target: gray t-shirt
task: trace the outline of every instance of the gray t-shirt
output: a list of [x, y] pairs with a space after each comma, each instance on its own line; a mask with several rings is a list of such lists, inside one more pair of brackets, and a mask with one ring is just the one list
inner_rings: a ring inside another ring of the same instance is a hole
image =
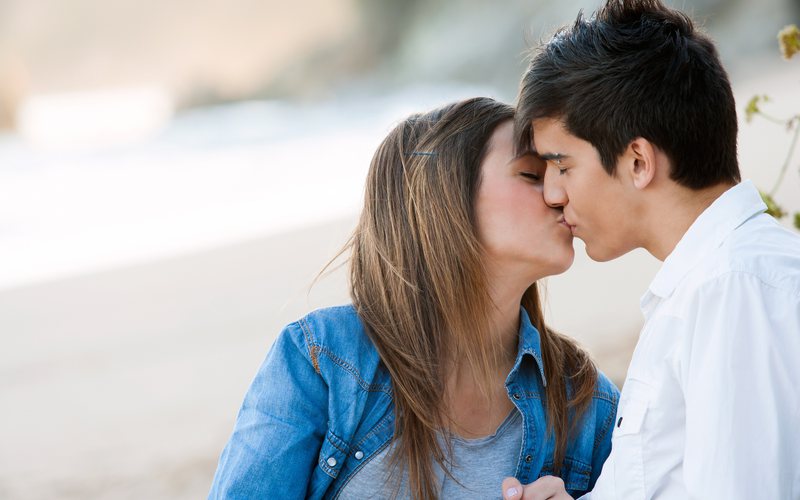
[[[513, 409], [493, 435], [475, 439], [464, 439], [456, 436], [452, 437], [453, 453], [453, 468], [451, 472], [457, 483], [448, 476], [434, 462], [434, 469], [441, 498], [476, 499], [502, 498], [501, 489], [502, 480], [515, 474], [522, 446], [522, 426], [521, 415], [517, 409]], [[341, 492], [339, 498], [348, 500], [379, 499], [390, 499], [395, 489], [395, 481], [388, 481], [389, 473], [387, 459], [390, 447], [387, 447], [367, 463], [352, 476]], [[407, 486], [407, 476], [404, 474], [397, 499], [409, 498]]]

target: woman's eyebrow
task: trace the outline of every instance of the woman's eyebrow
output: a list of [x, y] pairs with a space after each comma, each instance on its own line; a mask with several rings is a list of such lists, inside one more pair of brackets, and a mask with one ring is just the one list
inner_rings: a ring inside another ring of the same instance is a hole
[[533, 156], [537, 158], [539, 158], [539, 156], [534, 150], [530, 149], [523, 151], [513, 157], [508, 163], [512, 163], [512, 162], [525, 157], [529, 156]]

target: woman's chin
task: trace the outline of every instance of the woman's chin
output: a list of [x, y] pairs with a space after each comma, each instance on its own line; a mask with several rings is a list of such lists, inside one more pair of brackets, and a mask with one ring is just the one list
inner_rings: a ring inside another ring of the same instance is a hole
[[557, 275], [562, 274], [569, 270], [569, 269], [572, 265], [574, 261], [574, 253], [573, 256], [568, 262], [565, 262], [563, 266], [562, 265], [559, 271], [553, 273], [553, 275]]
[[574, 263], [575, 255], [574, 249], [570, 247], [568, 252], [566, 252], [559, 261], [555, 262], [553, 266], [553, 272], [549, 275], [558, 275], [563, 273], [567, 271], [572, 265]]
[[535, 263], [531, 263], [530, 269], [533, 270], [532, 277], [536, 277], [531, 281], [537, 281], [540, 279], [562, 274], [568, 270], [573, 264], [575, 255], [573, 250], [571, 248], [570, 251], [562, 256], [557, 260], [552, 260], [545, 263], [539, 261]]

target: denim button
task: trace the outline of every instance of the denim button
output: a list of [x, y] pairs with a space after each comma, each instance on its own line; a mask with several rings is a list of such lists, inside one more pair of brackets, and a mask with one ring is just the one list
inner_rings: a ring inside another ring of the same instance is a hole
[[531, 455], [527, 455], [525, 458], [525, 462], [527, 463], [531, 463], [532, 461], [532, 457]]
[[329, 457], [327, 460], [327, 464], [331, 467], [335, 467], [337, 464], [337, 460], [333, 457]]
[[362, 451], [357, 451], [354, 456], [355, 456], [356, 459], [360, 460], [362, 459], [364, 455]]
[[519, 393], [515, 393], [514, 392], [513, 397], [515, 400], [519, 400], [521, 397]]

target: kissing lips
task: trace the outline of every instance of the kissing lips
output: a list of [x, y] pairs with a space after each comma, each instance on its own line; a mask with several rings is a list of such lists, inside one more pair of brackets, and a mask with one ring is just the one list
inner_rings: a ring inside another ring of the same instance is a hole
[[575, 226], [568, 223], [563, 215], [559, 217], [558, 222], [560, 224], [568, 228], [573, 234]]

